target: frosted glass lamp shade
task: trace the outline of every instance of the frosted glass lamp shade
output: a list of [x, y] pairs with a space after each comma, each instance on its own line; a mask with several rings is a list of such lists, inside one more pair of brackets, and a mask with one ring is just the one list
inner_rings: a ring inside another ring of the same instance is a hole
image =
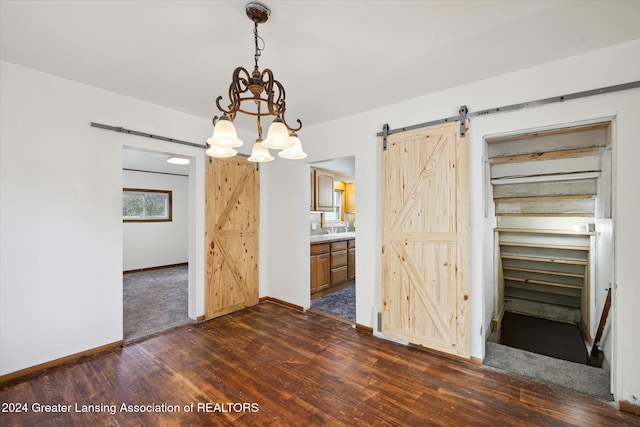
[[216, 123], [212, 136], [206, 142], [213, 146], [235, 148], [243, 145], [243, 141], [238, 138], [236, 130], [233, 124], [225, 114]]
[[247, 160], [254, 162], [267, 162], [275, 159], [270, 155], [269, 150], [265, 147], [263, 143], [257, 141], [253, 146], [251, 156]]
[[266, 148], [273, 149], [283, 149], [291, 147], [293, 143], [289, 138], [289, 132], [286, 126], [280, 117], [276, 117], [269, 128], [266, 139], [262, 143]]
[[292, 133], [289, 138], [294, 144], [290, 147], [282, 150], [277, 154], [281, 157], [287, 159], [302, 159], [307, 157], [307, 154], [303, 152], [302, 146], [300, 140], [295, 133]]
[[205, 154], [211, 157], [218, 158], [223, 158], [232, 157], [236, 155], [237, 151], [230, 147], [224, 147], [215, 145], [211, 145], [205, 152]]

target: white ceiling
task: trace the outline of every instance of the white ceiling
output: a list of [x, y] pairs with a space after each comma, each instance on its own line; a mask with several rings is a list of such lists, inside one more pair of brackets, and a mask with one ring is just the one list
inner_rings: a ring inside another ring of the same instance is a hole
[[[311, 1], [264, 0], [272, 12], [268, 22], [258, 27], [266, 46], [259, 63], [261, 69], [270, 68], [286, 89], [289, 123], [299, 118], [306, 126], [357, 113], [606, 46], [640, 38], [640, 1], [526, 1], [469, 0], [465, 1]], [[253, 67], [253, 23], [245, 16], [246, 1], [34, 1], [0, 0], [0, 59], [209, 119], [218, 113], [214, 101], [220, 95], [226, 96], [233, 69], [238, 66]], [[130, 157], [134, 168], [140, 153], [125, 153], [125, 168]], [[254, 122], [237, 119], [235, 124], [253, 131]]]
[[155, 152], [132, 149], [123, 149], [123, 168], [127, 170], [153, 172], [189, 176], [189, 165], [179, 165], [168, 163], [167, 159], [172, 156], [168, 154], [160, 152]]
[[[306, 126], [409, 99], [437, 91], [633, 39], [640, 38], [640, 1], [399, 1], [298, 1], [264, 0], [272, 11], [269, 21], [258, 28], [267, 45], [260, 60], [260, 68], [270, 68], [286, 89], [289, 123], [299, 117]], [[253, 23], [245, 16], [245, 1], [26, 1], [0, 0], [0, 55], [1, 59], [206, 118], [216, 115], [215, 98], [226, 94], [234, 67], [242, 65], [250, 70], [253, 64]]]

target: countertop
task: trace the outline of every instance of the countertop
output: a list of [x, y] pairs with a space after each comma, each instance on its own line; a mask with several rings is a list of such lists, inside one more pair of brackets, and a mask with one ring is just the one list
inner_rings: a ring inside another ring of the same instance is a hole
[[335, 233], [319, 235], [314, 235], [310, 236], [310, 243], [322, 243], [335, 241], [351, 239], [356, 237], [356, 232], [344, 232], [342, 233]]

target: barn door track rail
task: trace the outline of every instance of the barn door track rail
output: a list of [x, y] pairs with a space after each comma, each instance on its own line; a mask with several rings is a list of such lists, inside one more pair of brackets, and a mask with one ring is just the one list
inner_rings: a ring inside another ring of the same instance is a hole
[[461, 128], [460, 133], [463, 138], [465, 135], [465, 122], [467, 118], [471, 118], [493, 114], [513, 111], [540, 106], [548, 104], [567, 101], [591, 96], [621, 91], [640, 87], [640, 81], [634, 81], [632, 82], [574, 93], [552, 97], [487, 109], [470, 113], [465, 105], [461, 106], [458, 115], [400, 128], [394, 129], [390, 129], [388, 124], [383, 124], [383, 130], [376, 135], [383, 137], [383, 149], [387, 150], [387, 137], [392, 134], [399, 133], [440, 124], [452, 122], [459, 120]]
[[205, 145], [195, 143], [168, 137], [128, 129], [121, 127], [113, 126], [92, 122], [91, 121], [91, 126], [94, 127], [113, 131], [123, 133], [150, 138], [153, 139], [165, 141], [173, 143], [201, 148], [206, 148]]

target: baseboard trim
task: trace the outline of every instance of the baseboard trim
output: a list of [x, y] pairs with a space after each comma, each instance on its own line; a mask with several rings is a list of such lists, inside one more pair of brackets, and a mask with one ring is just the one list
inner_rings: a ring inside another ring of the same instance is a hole
[[188, 265], [188, 261], [184, 263], [173, 264], [167, 265], [150, 267], [137, 269], [123, 271], [123, 274], [126, 274], [140, 272], [155, 270], [173, 267], [176, 267]]
[[269, 302], [281, 305], [295, 310], [300, 312], [304, 312], [304, 308], [301, 306], [296, 305], [292, 303], [275, 298], [267, 296], [268, 297], [263, 297], [259, 298], [259, 302], [261, 303], [265, 302]]
[[43, 371], [78, 361], [84, 358], [109, 351], [116, 348], [122, 347], [125, 343], [121, 340], [107, 344], [70, 355], [47, 362], [6, 374], [0, 376], [0, 384], [2, 384], [21, 379], [28, 376], [39, 373]]
[[477, 365], [482, 366], [482, 360], [474, 357], [465, 358], [465, 357], [434, 349], [419, 344], [411, 343], [410, 341], [409, 346], [419, 349], [423, 351], [445, 357]]
[[478, 366], [482, 366], [483, 364], [483, 362], [481, 358], [472, 357], [468, 360], [473, 364], [474, 364]]
[[355, 329], [361, 332], [366, 333], [373, 334], [373, 327], [371, 327], [357, 323], [355, 325]]
[[195, 321], [198, 322], [202, 322], [206, 320], [206, 316], [205, 315], [201, 315], [201, 316], [196, 317]]
[[339, 317], [326, 312], [321, 311], [313, 308], [309, 308], [306, 312], [314, 314], [324, 317], [329, 318], [338, 322], [345, 323], [343, 324], [353, 325], [354, 323], [348, 319]]
[[636, 404], [626, 401], [619, 401], [619, 407], [620, 411], [626, 412], [630, 413], [634, 415], [640, 416], [640, 405]]

